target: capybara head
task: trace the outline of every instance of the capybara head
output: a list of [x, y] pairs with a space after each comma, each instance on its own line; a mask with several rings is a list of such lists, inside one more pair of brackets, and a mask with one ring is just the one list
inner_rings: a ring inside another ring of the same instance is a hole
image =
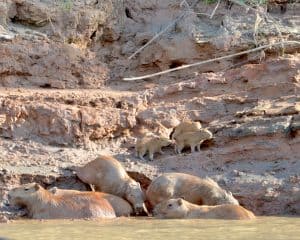
[[201, 131], [204, 139], [208, 140], [213, 138], [213, 134], [208, 130], [206, 129], [202, 129]]
[[173, 143], [173, 141], [167, 138], [163, 137], [159, 137], [158, 136], [157, 141], [161, 147], [165, 147], [168, 146]]
[[161, 218], [184, 218], [186, 215], [188, 211], [188, 209], [185, 204], [183, 199], [182, 198], [178, 198], [176, 199], [172, 199], [166, 200], [156, 205], [153, 211], [153, 215], [156, 217]]
[[149, 214], [144, 203], [146, 198], [145, 199], [145, 195], [140, 185], [140, 183], [133, 181], [129, 183], [128, 189], [126, 194], [126, 198], [133, 206], [136, 214], [139, 215], [143, 213]]
[[10, 204], [20, 206], [26, 206], [32, 199], [36, 197], [38, 191], [42, 188], [39, 184], [35, 183], [28, 183], [30, 184], [25, 184], [19, 187], [14, 188], [9, 191], [8, 193], [8, 197]]

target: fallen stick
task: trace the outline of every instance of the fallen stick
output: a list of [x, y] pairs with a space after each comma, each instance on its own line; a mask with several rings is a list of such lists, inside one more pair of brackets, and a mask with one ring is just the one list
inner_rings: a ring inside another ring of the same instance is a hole
[[153, 77], [163, 75], [172, 72], [188, 68], [205, 64], [221, 60], [230, 58], [257, 51], [261, 50], [274, 46], [288, 44], [299, 44], [300, 46], [300, 42], [298, 41], [282, 41], [284, 42], [279, 42], [265, 45], [252, 49], [245, 51], [240, 52], [238, 53], [225, 56], [207, 60], [194, 63], [193, 64], [183, 65], [179, 67], [170, 69], [152, 74], [137, 77], [133, 77], [123, 78], [124, 81], [129, 81], [140, 80]]

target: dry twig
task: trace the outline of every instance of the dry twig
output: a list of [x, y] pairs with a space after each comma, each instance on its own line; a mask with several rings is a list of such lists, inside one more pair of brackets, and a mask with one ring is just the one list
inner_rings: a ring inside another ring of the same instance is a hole
[[209, 63], [226, 59], [241, 55], [258, 51], [271, 47], [279, 45], [298, 44], [300, 45], [300, 41], [282, 41], [284, 42], [279, 42], [265, 45], [248, 50], [244, 51], [238, 53], [225, 56], [207, 60], [194, 63], [193, 64], [183, 65], [179, 67], [170, 69], [152, 74], [141, 76], [139, 77], [123, 78], [124, 81], [129, 81], [140, 80], [149, 78], [166, 74], [172, 72], [188, 68], [196, 66], [203, 65]]
[[216, 11], [220, 4], [221, 0], [218, 0], [218, 1], [215, 7], [210, 16], [210, 19], [212, 19], [215, 14]]

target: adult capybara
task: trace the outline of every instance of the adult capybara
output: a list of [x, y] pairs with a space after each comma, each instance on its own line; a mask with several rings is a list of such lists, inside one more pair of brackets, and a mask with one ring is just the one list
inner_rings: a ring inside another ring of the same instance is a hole
[[13, 189], [9, 191], [8, 196], [9, 202], [14, 205], [24, 206], [28, 209], [29, 217], [36, 219], [66, 219], [89, 218], [112, 218], [116, 217], [114, 210], [110, 203], [105, 199], [93, 192], [87, 192], [83, 194], [71, 195], [70, 194], [64, 195], [57, 195], [57, 196], [46, 190], [38, 184], [34, 183], [29, 183]]
[[183, 133], [190, 132], [192, 132], [200, 130], [202, 127], [201, 123], [199, 122], [187, 121], [183, 121], [175, 127], [173, 131], [171, 132], [170, 137], [172, 139], [174, 139], [179, 135]]
[[232, 196], [231, 192], [228, 192], [220, 187], [216, 182], [209, 178], [203, 179], [192, 175], [181, 173], [166, 173], [161, 175], [152, 181], [147, 190], [146, 194], [148, 200], [152, 206], [154, 206], [163, 201], [173, 198], [177, 198], [181, 197], [190, 202], [195, 204], [202, 205], [211, 205], [228, 204], [232, 204], [239, 205], [238, 201]]
[[125, 199], [133, 205], [136, 215], [144, 212], [147, 213], [147, 210], [144, 203], [145, 199], [145, 196], [141, 187], [140, 184], [130, 177], [125, 170], [118, 160], [110, 156], [106, 156], [100, 155], [98, 158], [88, 163], [84, 166], [76, 169], [77, 175], [83, 182], [94, 185], [97, 189], [97, 190], [115, 195]]
[[250, 211], [238, 205], [226, 204], [222, 205], [210, 206], [204, 205], [200, 206], [186, 201], [181, 198], [171, 199], [161, 202], [160, 204], [156, 205], [153, 211], [154, 216], [161, 218], [187, 218], [185, 219], [194, 218], [217, 219], [234, 219], [238, 220], [247, 219], [254, 219], [255, 215]]
[[[133, 215], [133, 210], [130, 204], [125, 200], [117, 196], [111, 194], [100, 192], [94, 192], [94, 194], [99, 196], [100, 197], [105, 199], [110, 203], [114, 210], [117, 217], [124, 216], [130, 216], [132, 213]], [[51, 192], [55, 195], [75, 195], [80, 194], [91, 193], [89, 192], [82, 191], [63, 189], [59, 189], [55, 187], [52, 188], [48, 190]]]
[[197, 147], [197, 150], [200, 151], [200, 145], [206, 140], [212, 139], [213, 137], [212, 133], [209, 130], [205, 129], [201, 129], [193, 132], [185, 132], [178, 135], [174, 138], [176, 143], [175, 146], [175, 152], [179, 153], [179, 155], [184, 148], [184, 147], [189, 146], [191, 149], [192, 154], [194, 152], [196, 147]]

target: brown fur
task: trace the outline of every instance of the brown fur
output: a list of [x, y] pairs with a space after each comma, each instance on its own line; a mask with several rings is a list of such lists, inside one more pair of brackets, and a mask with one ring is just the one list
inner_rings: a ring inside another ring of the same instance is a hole
[[175, 151], [180, 154], [183, 149], [185, 146], [189, 146], [191, 149], [192, 154], [194, 152], [196, 147], [197, 147], [197, 150], [200, 151], [200, 146], [203, 141], [208, 140], [213, 138], [213, 136], [211, 132], [206, 129], [201, 129], [194, 132], [186, 132], [176, 136], [175, 139], [176, 142]]
[[169, 145], [173, 142], [167, 138], [163, 137], [147, 136], [146, 137], [139, 139], [136, 144], [136, 154], [141, 160], [145, 160], [143, 157], [148, 151], [149, 155], [149, 159], [152, 161], [155, 153], [159, 152], [159, 153], [163, 154], [163, 153], [161, 148]]
[[159, 203], [163, 201], [167, 200], [171, 198], [177, 198], [182, 197], [186, 200], [192, 203], [197, 204], [211, 205], [226, 204], [234, 204], [238, 205], [238, 201], [233, 197], [231, 193], [226, 191], [219, 186], [216, 182], [209, 178], [203, 179], [192, 175], [181, 173], [165, 173], [154, 179], [148, 188], [146, 193], [148, 201], [154, 206]]
[[36, 219], [61, 219], [92, 218], [112, 218], [116, 217], [114, 210], [108, 201], [99, 195], [92, 192], [87, 192], [80, 194], [55, 195], [41, 187], [41, 186], [35, 183], [31, 183], [20, 186], [9, 191], [8, 196], [11, 204], [25, 206], [29, 213], [29, 217]]
[[[94, 194], [99, 196], [100, 197], [105, 199], [110, 203], [113, 208], [115, 212], [117, 217], [124, 216], [130, 216], [133, 212], [133, 210], [130, 204], [125, 200], [117, 196], [111, 194], [100, 192], [95, 192]], [[59, 196], [68, 195], [76, 195], [80, 194], [91, 193], [89, 192], [73, 190], [59, 189], [55, 187], [52, 188], [48, 190], [55, 195], [61, 195]]]
[[170, 199], [162, 202], [156, 206], [153, 212], [155, 216], [162, 218], [193, 218], [216, 219], [234, 219], [238, 220], [247, 219], [254, 219], [255, 215], [250, 211], [246, 209], [241, 206], [228, 204], [223, 205], [211, 206], [201, 206], [191, 203], [180, 198], [176, 199]]
[[105, 156], [101, 155], [96, 159], [86, 164], [85, 166], [77, 168], [77, 175], [83, 182], [94, 185], [98, 191], [100, 191], [118, 196], [125, 199], [133, 205], [134, 209], [137, 214], [144, 212], [148, 212], [144, 204], [145, 198], [143, 191], [141, 188], [140, 184], [130, 177], [125, 170], [118, 160], [117, 160], [111, 156]]
[[156, 128], [155, 126], [154, 132], [159, 136], [166, 137], [164, 138], [169, 138], [169, 136], [173, 129], [172, 128], [168, 128], [166, 127], [158, 121], [155, 121]]
[[200, 130], [202, 127], [200, 122], [187, 121], [183, 121], [185, 122], [182, 122], [174, 128], [174, 131], [171, 137], [171, 139], [174, 139], [179, 135], [186, 132], [192, 132]]

